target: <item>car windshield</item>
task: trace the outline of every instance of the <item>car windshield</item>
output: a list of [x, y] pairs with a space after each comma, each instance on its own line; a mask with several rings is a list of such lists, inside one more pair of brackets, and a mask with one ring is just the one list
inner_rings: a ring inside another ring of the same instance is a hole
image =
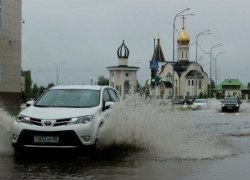
[[224, 101], [224, 103], [237, 103], [237, 99], [235, 98], [226, 98]]
[[204, 99], [197, 99], [196, 98], [195, 103], [206, 103], [206, 100]]
[[99, 105], [100, 101], [100, 91], [96, 90], [82, 89], [52, 89], [48, 91], [40, 98], [38, 100], [35, 104], [35, 106], [40, 107], [62, 107], [77, 108], [94, 107]]

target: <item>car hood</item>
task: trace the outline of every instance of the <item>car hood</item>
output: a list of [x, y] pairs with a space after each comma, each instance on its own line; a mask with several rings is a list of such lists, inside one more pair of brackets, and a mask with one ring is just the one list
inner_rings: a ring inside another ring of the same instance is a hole
[[98, 105], [98, 107], [88, 108], [56, 108], [49, 107], [51, 108], [43, 107], [39, 107], [31, 106], [19, 113], [22, 115], [34, 118], [41, 119], [60, 119], [76, 117], [88, 115], [92, 115], [96, 113], [100, 108]]
[[236, 102], [223, 102], [222, 104], [226, 105], [229, 104], [239, 104]]

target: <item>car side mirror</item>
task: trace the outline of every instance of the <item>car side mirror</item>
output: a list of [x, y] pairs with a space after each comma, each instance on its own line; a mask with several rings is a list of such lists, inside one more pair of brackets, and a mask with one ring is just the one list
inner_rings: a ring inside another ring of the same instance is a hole
[[26, 107], [33, 106], [34, 104], [34, 100], [31, 100], [26, 102]]
[[114, 103], [115, 102], [108, 101], [106, 102], [105, 103], [103, 110], [104, 111], [110, 108]]

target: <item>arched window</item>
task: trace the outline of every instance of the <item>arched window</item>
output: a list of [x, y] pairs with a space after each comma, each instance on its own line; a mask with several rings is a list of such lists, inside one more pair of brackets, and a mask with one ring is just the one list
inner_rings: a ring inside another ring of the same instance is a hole
[[168, 81], [172, 82], [172, 76], [169, 72], [166, 77], [166, 81]]
[[199, 85], [198, 86], [200, 90], [202, 85], [202, 80], [200, 78], [199, 83]]

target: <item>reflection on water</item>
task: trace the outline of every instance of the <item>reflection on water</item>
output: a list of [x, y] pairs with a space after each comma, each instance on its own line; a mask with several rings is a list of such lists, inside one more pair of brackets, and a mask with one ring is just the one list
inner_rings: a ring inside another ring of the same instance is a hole
[[[21, 157], [13, 156], [13, 150], [10, 143], [10, 130], [14, 117], [10, 116], [4, 111], [0, 110], [0, 179], [50, 179], [54, 178], [65, 179], [134, 179], [162, 179], [162, 177], [170, 177], [170, 179], [203, 179], [207, 179], [201, 176], [209, 172], [208, 167], [220, 176], [220, 171], [213, 167], [223, 166], [222, 171], [227, 171], [226, 167], [234, 168], [235, 160], [242, 161], [248, 167], [250, 161], [240, 158], [250, 152], [250, 104], [243, 102], [239, 113], [222, 113], [220, 108], [220, 102], [216, 100], [209, 100], [209, 109], [200, 111], [184, 110], [178, 105], [173, 109], [171, 105], [161, 100], [145, 100], [138, 97], [130, 97], [113, 107], [112, 112], [99, 132], [98, 141], [98, 152], [93, 155], [82, 153], [76, 155], [75, 152], [64, 152], [60, 154], [50, 154], [50, 152], [44, 152], [34, 153], [33, 156]], [[227, 179], [236, 176], [230, 175]], [[242, 172], [249, 173], [243, 169]]]

